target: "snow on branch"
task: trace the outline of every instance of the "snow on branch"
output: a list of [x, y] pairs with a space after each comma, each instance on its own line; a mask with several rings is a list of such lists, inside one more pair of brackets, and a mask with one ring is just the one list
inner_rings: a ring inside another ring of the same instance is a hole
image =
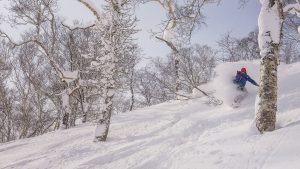
[[14, 42], [12, 38], [7, 34], [4, 32], [3, 33], [0, 29], [0, 37], [5, 38], [12, 44], [12, 48], [14, 49], [16, 47], [21, 46], [28, 43], [33, 42], [33, 40], [30, 40], [19, 43]]
[[62, 80], [68, 83], [69, 83], [75, 80], [79, 77], [79, 72], [77, 71], [62, 71]]
[[82, 27], [72, 27], [62, 22], [62, 24], [61, 22], [62, 26], [66, 27], [68, 30], [72, 31], [81, 30], [85, 30], [91, 28], [95, 26], [95, 24], [92, 24], [88, 26]]
[[154, 2], [158, 2], [161, 6], [166, 12], [169, 18], [169, 20], [166, 25], [163, 32], [162, 37], [155, 37], [158, 39], [165, 42], [173, 51], [178, 52], [178, 51], [176, 48], [176, 43], [177, 37], [175, 28], [177, 23], [176, 19], [175, 10], [175, 5], [173, 1], [174, 0], [154, 0]]
[[[284, 11], [285, 13], [288, 12], [292, 14], [294, 14], [298, 16], [300, 19], [300, 1], [298, 0], [298, 3], [291, 4], [287, 4], [283, 9], [283, 13]], [[300, 25], [298, 28], [298, 33], [300, 33]]]
[[298, 14], [299, 17], [300, 15], [299, 16], [300, 10], [300, 4], [298, 3], [293, 3], [295, 4], [290, 4], [286, 5], [283, 9], [283, 12], [289, 12], [293, 14]]
[[270, 46], [271, 43], [275, 44], [279, 44], [280, 42], [280, 38], [283, 19], [283, 15], [279, 9], [280, 9], [280, 4], [277, 4], [277, 3], [270, 7], [269, 5], [269, 1], [267, 0], [263, 0], [265, 1], [261, 1], [261, 9], [258, 20], [259, 34], [258, 39], [260, 51], [261, 56], [267, 56], [271, 49]]
[[163, 38], [158, 37], [157, 35], [156, 37], [157, 39], [162, 41], [166, 43], [171, 49], [177, 53], [179, 51], [177, 49], [172, 42], [170, 42]]

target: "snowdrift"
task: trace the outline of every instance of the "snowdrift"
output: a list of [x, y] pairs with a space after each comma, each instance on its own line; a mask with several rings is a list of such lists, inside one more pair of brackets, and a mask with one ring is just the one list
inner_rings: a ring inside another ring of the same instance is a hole
[[261, 135], [256, 130], [253, 122], [255, 117], [254, 112], [255, 99], [258, 89], [254, 86], [247, 84], [249, 95], [243, 102], [240, 108], [234, 109], [229, 106], [233, 95], [236, 92], [230, 80], [237, 70], [242, 67], [246, 67], [250, 76], [258, 82], [259, 62], [249, 62], [225, 63], [219, 65], [216, 69], [216, 77], [210, 84], [201, 87], [214, 91], [214, 95], [225, 102], [220, 106], [205, 105], [206, 99], [202, 98], [185, 101], [173, 101], [119, 115], [113, 117], [108, 142], [96, 144], [92, 142], [94, 128], [92, 124], [81, 124], [72, 129], [52, 132], [38, 137], [26, 139], [0, 144], [0, 168], [7, 169], [15, 168], [24, 169], [102, 169], [283, 169], [297, 169], [300, 165], [300, 84], [300, 63], [288, 65], [280, 64], [279, 69], [279, 77], [277, 127], [276, 131]]

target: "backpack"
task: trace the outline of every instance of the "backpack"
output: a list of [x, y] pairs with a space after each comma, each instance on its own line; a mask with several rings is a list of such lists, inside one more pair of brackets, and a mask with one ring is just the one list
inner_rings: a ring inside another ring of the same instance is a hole
[[237, 71], [234, 81], [234, 83], [239, 83], [240, 81], [243, 77], [242, 76], [242, 72], [241, 71]]

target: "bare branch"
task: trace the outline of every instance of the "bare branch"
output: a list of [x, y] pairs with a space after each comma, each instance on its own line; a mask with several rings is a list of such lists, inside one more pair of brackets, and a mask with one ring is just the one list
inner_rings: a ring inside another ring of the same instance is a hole
[[291, 12], [292, 14], [296, 14], [294, 12], [300, 13], [300, 2], [293, 4], [289, 4], [287, 5], [283, 8], [283, 12]]
[[84, 30], [89, 29], [95, 26], [95, 24], [90, 25], [85, 27], [77, 27], [71, 28], [71, 26], [69, 26], [62, 22], [62, 24], [61, 22], [62, 26], [66, 27], [68, 30], [73, 31], [80, 30]]
[[96, 17], [98, 21], [102, 21], [101, 20], [100, 12], [96, 11], [98, 10], [94, 8], [94, 6], [90, 1], [86, 0], [78, 0], [78, 1], [86, 6], [89, 10], [93, 12], [93, 13]]
[[19, 43], [14, 42], [10, 36], [4, 32], [3, 33], [0, 29], [0, 37], [5, 38], [9, 41], [9, 44], [10, 42], [13, 46], [12, 45], [13, 50], [15, 47], [21, 46], [28, 43], [33, 42], [33, 40], [29, 40]]

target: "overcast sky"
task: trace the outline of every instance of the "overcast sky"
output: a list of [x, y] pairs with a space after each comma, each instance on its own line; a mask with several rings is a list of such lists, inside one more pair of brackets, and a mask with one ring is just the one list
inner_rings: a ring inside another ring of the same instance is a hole
[[[202, 28], [194, 33], [192, 41], [193, 43], [206, 44], [213, 47], [216, 46], [216, 41], [220, 39], [222, 35], [230, 31], [234, 36], [239, 37], [245, 36], [257, 27], [257, 20], [260, 7], [259, 0], [250, 0], [245, 6], [241, 8], [238, 2], [240, 0], [223, 0], [220, 5], [214, 4], [210, 4], [204, 7], [204, 13], [207, 17], [206, 21], [207, 25], [202, 27]], [[155, 39], [150, 37], [149, 31], [152, 29], [157, 29], [161, 20], [165, 18], [165, 13], [159, 5], [155, 3], [147, 3], [149, 4], [140, 6], [137, 10], [137, 16], [139, 20], [138, 28], [142, 30], [137, 36], [139, 43], [147, 57], [163, 56], [170, 51], [164, 43], [160, 42]], [[92, 22], [95, 18], [87, 9], [76, 0], [59, 0], [60, 10], [60, 14], [64, 16], [67, 20], [67, 23], [71, 24], [73, 20], [79, 20], [85, 23]], [[6, 0], [2, 0], [0, 3], [2, 13], [4, 13], [3, 8]], [[102, 0], [93, 0], [96, 4], [100, 6]], [[16, 33], [11, 31], [12, 36], [16, 36]], [[5, 30], [9, 31], [8, 27], [6, 26]], [[2, 24], [1, 27], [3, 29]]]

